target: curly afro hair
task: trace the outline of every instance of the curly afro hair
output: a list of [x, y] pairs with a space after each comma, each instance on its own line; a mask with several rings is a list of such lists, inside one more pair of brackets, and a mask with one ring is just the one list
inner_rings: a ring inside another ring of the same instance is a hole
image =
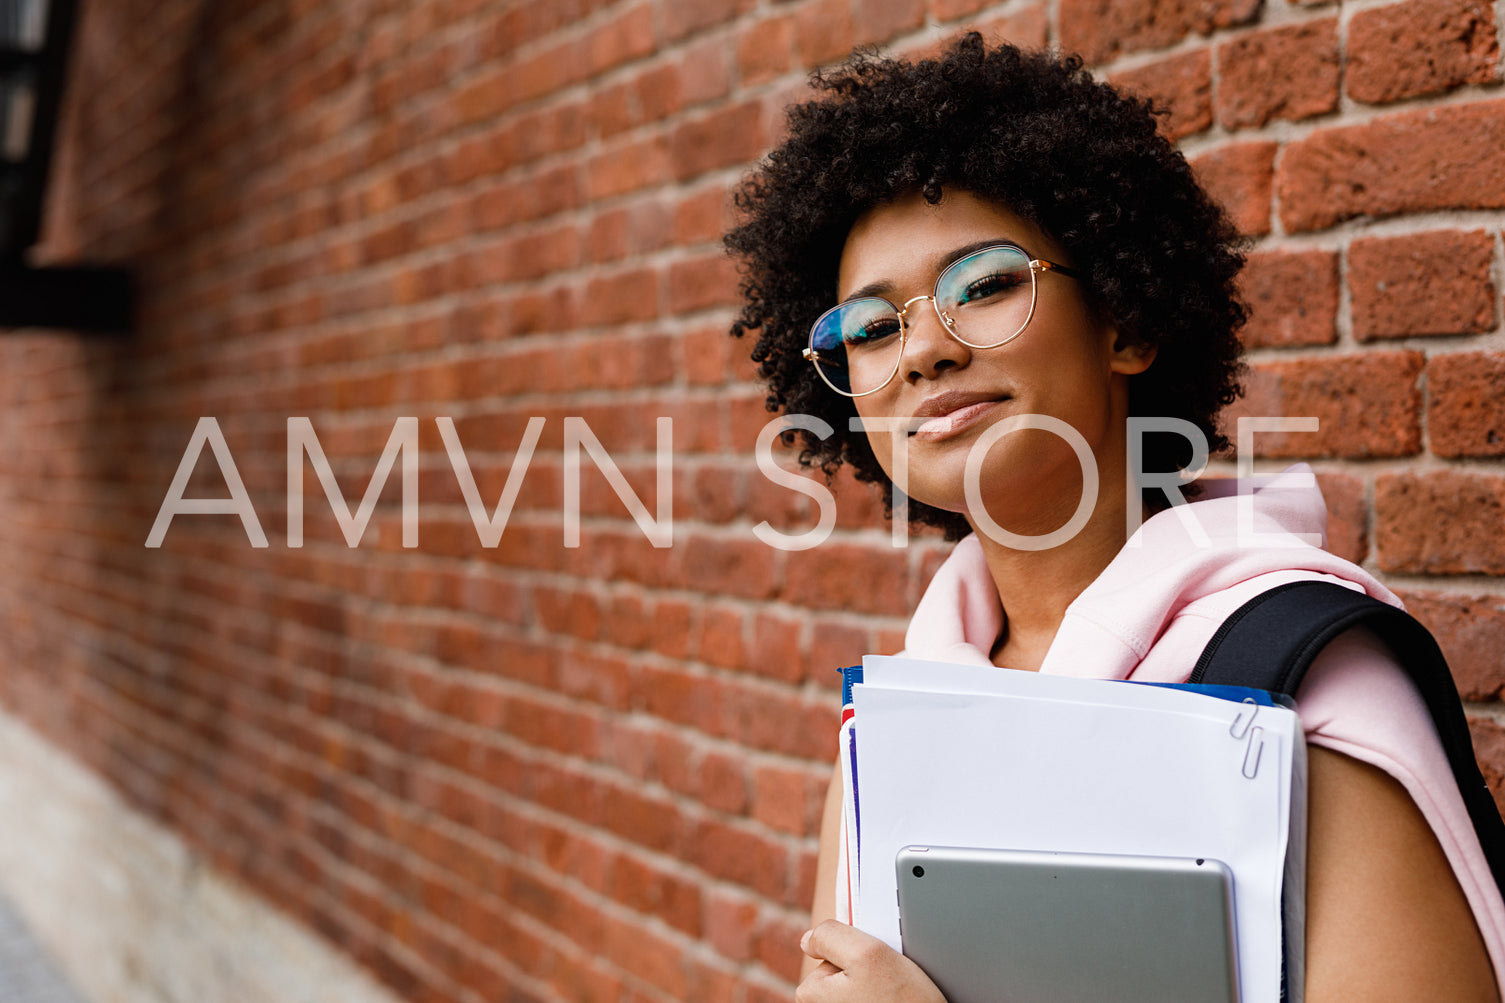
[[[851, 226], [864, 211], [917, 192], [934, 204], [948, 186], [989, 199], [1042, 228], [1070, 252], [1092, 306], [1115, 325], [1122, 340], [1156, 346], [1157, 358], [1146, 371], [1130, 378], [1130, 414], [1179, 417], [1199, 427], [1214, 451], [1229, 446], [1215, 424], [1217, 413], [1240, 394], [1239, 329], [1247, 317], [1234, 285], [1244, 261], [1241, 240], [1224, 213], [1197, 184], [1184, 157], [1157, 131], [1152, 107], [1094, 80], [1077, 58], [986, 46], [981, 36], [970, 32], [937, 59], [910, 63], [860, 51], [836, 69], [813, 75], [811, 84], [826, 95], [788, 109], [788, 137], [743, 183], [734, 197], [742, 221], [724, 237], [727, 249], [741, 259], [744, 306], [731, 332], [759, 331], [752, 357], [768, 387], [768, 410], [817, 415], [836, 430], [827, 440], [802, 431], [800, 461], [832, 475], [842, 463], [851, 464], [858, 479], [878, 484], [891, 508], [892, 486], [861, 433], [847, 431], [854, 403], [830, 390], [802, 357], [811, 323], [836, 301], [838, 264]], [[1145, 436], [1145, 470], [1173, 472], [1190, 461], [1190, 445], [1178, 435]], [[953, 540], [970, 531], [963, 516], [910, 501], [910, 520], [939, 527]], [[1164, 498], [1144, 491], [1146, 504], [1163, 508]]]

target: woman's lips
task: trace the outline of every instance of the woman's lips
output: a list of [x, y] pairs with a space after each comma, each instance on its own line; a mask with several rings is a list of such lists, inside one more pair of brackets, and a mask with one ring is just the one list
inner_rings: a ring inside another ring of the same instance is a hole
[[924, 421], [910, 433], [912, 438], [930, 441], [942, 440], [959, 434], [980, 420], [989, 409], [1002, 402], [1001, 400], [986, 400], [962, 407], [945, 415], [930, 418]]

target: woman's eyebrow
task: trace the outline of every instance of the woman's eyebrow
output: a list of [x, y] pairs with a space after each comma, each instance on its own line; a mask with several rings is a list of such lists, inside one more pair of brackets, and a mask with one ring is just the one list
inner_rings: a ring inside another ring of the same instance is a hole
[[[1002, 244], [1014, 244], [1010, 240], [995, 237], [976, 241], [941, 253], [932, 258], [931, 271], [937, 276], [948, 266], [963, 257], [981, 249]], [[841, 302], [845, 302], [870, 296], [883, 296], [894, 291], [895, 285], [891, 280], [882, 279], [863, 286], [844, 297]]]

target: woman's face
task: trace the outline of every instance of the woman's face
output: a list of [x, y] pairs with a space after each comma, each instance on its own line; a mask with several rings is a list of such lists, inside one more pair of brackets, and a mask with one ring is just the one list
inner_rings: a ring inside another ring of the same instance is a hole
[[[898, 448], [907, 448], [908, 495], [942, 510], [965, 512], [964, 473], [968, 452], [988, 427], [1012, 415], [1043, 414], [1068, 422], [1085, 438], [1097, 459], [1100, 484], [1111, 490], [1124, 483], [1128, 375], [1143, 371], [1153, 359], [1153, 350], [1118, 346], [1113, 326], [1093, 314], [1079, 281], [1054, 270], [1039, 273], [1036, 307], [1028, 325], [1018, 339], [991, 349], [968, 348], [949, 335], [928, 302], [915, 303], [907, 314], [908, 332], [899, 371], [885, 388], [854, 401], [860, 417], [911, 419], [908, 430], [897, 435]], [[898, 303], [931, 294], [938, 274], [958, 256], [957, 250], [993, 241], [1017, 243], [1034, 257], [1072, 266], [1063, 248], [1039, 229], [1000, 206], [963, 191], [950, 191], [934, 206], [917, 194], [869, 210], [852, 227], [843, 251], [838, 278], [839, 297], [846, 300], [859, 290]], [[1075, 510], [1081, 491], [1080, 464], [1070, 445], [1050, 432], [1029, 428], [1005, 435], [986, 452], [979, 483], [991, 517], [1010, 532], [1039, 536], [1062, 526]], [[869, 430], [869, 441], [882, 467], [894, 478], [896, 435]]]

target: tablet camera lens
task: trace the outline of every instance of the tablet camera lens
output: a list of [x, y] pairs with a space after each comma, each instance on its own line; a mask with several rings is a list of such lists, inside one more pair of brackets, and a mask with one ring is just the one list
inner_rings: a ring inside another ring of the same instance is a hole
[[923, 866], [916, 865], [912, 868], [912, 872], [915, 877], [923, 877], [925, 872]]

